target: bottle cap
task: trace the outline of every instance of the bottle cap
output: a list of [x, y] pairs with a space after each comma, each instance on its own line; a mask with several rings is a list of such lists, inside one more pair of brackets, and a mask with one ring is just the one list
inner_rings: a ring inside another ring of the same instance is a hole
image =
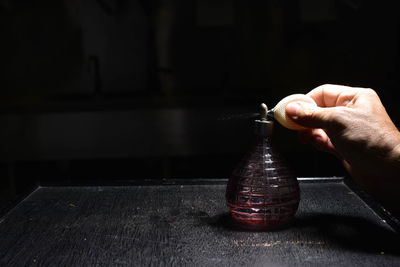
[[274, 122], [272, 121], [255, 120], [255, 127], [254, 132], [255, 134], [263, 137], [267, 137], [272, 136], [273, 132], [273, 130]]
[[273, 134], [273, 130], [274, 122], [270, 120], [268, 120], [268, 115], [267, 117], [268, 111], [268, 107], [263, 102], [261, 105], [260, 115], [260, 119], [256, 120], [255, 119], [255, 124], [254, 133], [259, 136], [266, 137], [270, 136]]

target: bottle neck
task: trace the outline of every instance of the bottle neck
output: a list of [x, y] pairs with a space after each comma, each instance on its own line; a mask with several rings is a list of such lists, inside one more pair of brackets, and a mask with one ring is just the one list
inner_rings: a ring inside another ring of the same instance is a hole
[[272, 137], [273, 133], [273, 129], [274, 125], [273, 121], [263, 120], [255, 120], [255, 124], [254, 133], [255, 135], [261, 138], [265, 138], [269, 139]]

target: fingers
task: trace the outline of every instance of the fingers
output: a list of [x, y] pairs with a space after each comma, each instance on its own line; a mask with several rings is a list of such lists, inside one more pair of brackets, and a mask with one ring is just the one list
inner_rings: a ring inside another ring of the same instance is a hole
[[351, 87], [339, 85], [326, 84], [318, 87], [310, 91], [307, 95], [314, 99], [318, 106], [322, 107], [326, 107], [345, 106], [354, 99], [358, 92], [365, 89], [363, 88]]
[[302, 126], [309, 128], [323, 128], [323, 129], [331, 127], [335, 122], [335, 112], [336, 112], [335, 108], [322, 108], [308, 103], [302, 102], [291, 102], [286, 106], [285, 110], [287, 115], [296, 123]]
[[299, 132], [299, 136], [300, 140], [304, 143], [311, 144], [319, 150], [322, 151], [331, 153], [335, 155], [340, 158], [341, 158], [325, 131], [321, 129], [306, 129], [308, 130], [301, 131]]

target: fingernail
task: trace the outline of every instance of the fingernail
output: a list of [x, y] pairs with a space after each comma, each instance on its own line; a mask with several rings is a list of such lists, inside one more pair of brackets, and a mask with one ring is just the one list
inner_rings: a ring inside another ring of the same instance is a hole
[[297, 119], [300, 111], [301, 107], [298, 103], [294, 102], [292, 102], [288, 104], [285, 109], [287, 115], [291, 117], [293, 119]]

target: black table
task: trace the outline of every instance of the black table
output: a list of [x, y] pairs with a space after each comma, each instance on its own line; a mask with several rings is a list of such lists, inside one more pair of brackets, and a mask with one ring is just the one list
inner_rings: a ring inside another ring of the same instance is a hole
[[166, 181], [162, 184], [156, 181], [145, 181], [122, 186], [41, 186], [0, 218], [0, 266], [13, 266], [37, 265], [44, 266], [147, 266], [151, 265], [226, 266], [302, 266], [306, 265], [363, 266], [400, 266], [400, 244], [396, 229], [397, 222], [376, 205], [365, 201], [341, 179], [331, 179], [300, 179], [301, 199], [300, 206], [293, 225], [287, 229], [271, 232], [254, 232], [238, 229], [232, 222], [226, 207], [224, 197], [226, 180]]

